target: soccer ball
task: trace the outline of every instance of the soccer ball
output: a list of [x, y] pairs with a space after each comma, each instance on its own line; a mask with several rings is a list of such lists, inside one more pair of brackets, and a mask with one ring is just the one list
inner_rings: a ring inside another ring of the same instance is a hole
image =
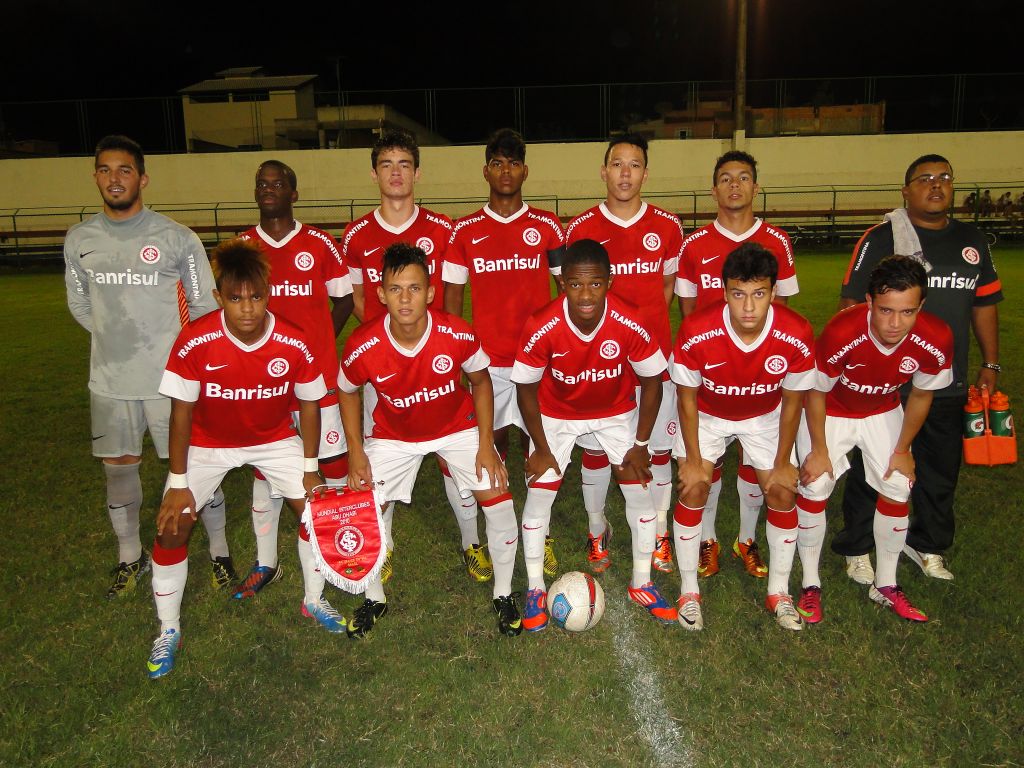
[[569, 632], [582, 632], [596, 625], [603, 615], [605, 607], [604, 593], [599, 583], [589, 574], [578, 572], [567, 572], [552, 584], [548, 593], [548, 604], [550, 616], [555, 624]]

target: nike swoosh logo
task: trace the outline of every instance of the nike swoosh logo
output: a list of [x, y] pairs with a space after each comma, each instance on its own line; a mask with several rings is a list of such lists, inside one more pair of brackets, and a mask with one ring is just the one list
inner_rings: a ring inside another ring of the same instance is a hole
[[379, 376], [375, 377], [375, 381], [378, 383], [382, 383], [393, 377], [397, 375], [397, 373], [394, 373], [383, 377]]
[[174, 591], [166, 593], [163, 593], [157, 592], [154, 594], [158, 597], [163, 597], [170, 596], [176, 593], [177, 591], [178, 590], [174, 590]]
[[533, 526], [533, 527], [523, 524], [523, 529], [526, 530], [537, 530], [541, 528], [543, 526], [537, 525], [539, 526]]
[[802, 525], [798, 525], [799, 530], [810, 530], [820, 526], [816, 525], [812, 526], [805, 526], [801, 524]]
[[844, 367], [847, 369], [854, 369], [856, 368], [863, 367], [867, 364], [849, 364]]
[[381, 247], [377, 247], [369, 250], [365, 250], [363, 254], [364, 258], [369, 256], [375, 252], [381, 249]]
[[748, 498], [755, 499], [763, 498], [763, 494], [757, 493], [759, 494], [751, 494], [747, 493]]
[[552, 353], [551, 357], [554, 358], [559, 358], [565, 356], [569, 354], [569, 352], [562, 352], [558, 353]]
[[702, 264], [707, 264], [716, 259], [720, 257], [720, 254], [709, 258], [702, 258]]
[[108, 510], [113, 510], [122, 509], [128, 506], [128, 504], [123, 504], [121, 505], [108, 505]]
[[518, 537], [512, 540], [508, 541], [505, 542], [506, 545], [511, 545], [515, 544], [518, 540]]
[[669, 482], [665, 483], [656, 483], [657, 488], [658, 487], [662, 487], [667, 486], [671, 484], [672, 483]]
[[687, 541], [692, 540], [696, 538], [698, 534], [694, 534], [694, 535], [688, 537], [680, 535], [678, 538], [682, 541]]
[[488, 239], [489, 235], [485, 235], [485, 236], [478, 238], [472, 238], [472, 244], [475, 245], [487, 239]]
[[791, 539], [784, 539], [783, 542], [787, 544], [791, 544], [796, 542], [797, 541], [796, 537]]
[[656, 517], [652, 517], [647, 519], [639, 518], [639, 523], [645, 524], [653, 521], [657, 518]]
[[95, 441], [105, 437], [105, 433], [104, 435], [94, 436], [91, 437], [92, 441]]
[[901, 528], [893, 527], [893, 531], [898, 533], [900, 532], [904, 532], [908, 530], [908, 527]]
[[159, 670], [161, 666], [150, 661], [147, 661], [147, 666], [150, 672], [155, 672]]
[[87, 252], [81, 253], [79, 254], [79, 258], [82, 259], [87, 256], [95, 252], [95, 250], [92, 250]]
[[603, 245], [609, 242], [611, 238], [609, 238], [598, 242], [600, 243], [599, 244]]
[[685, 616], [684, 614], [680, 613], [679, 615], [687, 624], [691, 625], [691, 626], [695, 624], [695, 620], [692, 620]]
[[206, 364], [205, 369], [208, 371], [213, 371], [221, 369], [228, 366], [226, 364], [218, 365], [214, 366], [210, 364]]
[[709, 363], [705, 365], [705, 370], [708, 370], [716, 368], [726, 364], [727, 360], [719, 363], [711, 364]]

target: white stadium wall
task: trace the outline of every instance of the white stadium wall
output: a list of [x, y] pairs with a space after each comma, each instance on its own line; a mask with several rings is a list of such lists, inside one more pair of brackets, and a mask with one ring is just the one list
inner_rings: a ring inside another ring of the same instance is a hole
[[[923, 153], [938, 152], [952, 161], [959, 186], [978, 181], [994, 185], [1024, 181], [1024, 132], [992, 132], [762, 138], [748, 139], [744, 147], [758, 159], [761, 185], [770, 188], [803, 186], [900, 184], [907, 163]], [[151, 182], [144, 196], [147, 204], [184, 205], [251, 201], [253, 176], [259, 161], [275, 157], [293, 166], [299, 178], [300, 196], [305, 200], [374, 199], [379, 194], [369, 175], [369, 149], [336, 149], [169, 155], [152, 155], [146, 159]], [[95, 207], [99, 199], [91, 178], [92, 158], [0, 159], [0, 209], [82, 206]], [[531, 144], [528, 154], [530, 174], [525, 190], [529, 196], [604, 198], [605, 191], [598, 175], [605, 145], [600, 143]], [[731, 147], [730, 140], [658, 140], [651, 143], [648, 193], [708, 189], [715, 158]], [[416, 193], [423, 198], [482, 197], [487, 191], [482, 179], [483, 153], [481, 146], [429, 147], [422, 149], [422, 178]]]

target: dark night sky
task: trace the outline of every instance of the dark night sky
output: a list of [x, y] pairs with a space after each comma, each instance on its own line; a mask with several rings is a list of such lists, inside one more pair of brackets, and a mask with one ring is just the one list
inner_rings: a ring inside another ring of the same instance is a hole
[[[729, 80], [733, 76], [735, 0], [633, 0], [627, 3], [358, 3], [301, 4], [180, 2], [101, 3], [94, 0], [42, 0], [3, 11], [5, 38], [0, 57], [4, 75], [0, 101], [117, 96], [162, 96], [229, 66], [263, 65], [271, 74], [318, 73], [320, 89], [335, 89], [333, 56], [342, 55], [342, 87], [352, 89], [406, 88], [716, 79]], [[1024, 19], [1020, 2], [947, 3], [805, 0], [749, 0], [749, 78], [1019, 71], [1021, 54], [1015, 42]]]

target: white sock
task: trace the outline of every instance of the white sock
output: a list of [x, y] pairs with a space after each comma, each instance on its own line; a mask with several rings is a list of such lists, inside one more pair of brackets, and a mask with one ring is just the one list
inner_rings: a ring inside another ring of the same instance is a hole
[[471, 494], [468, 498], [462, 498], [454, 480], [442, 470], [442, 475], [445, 492], [459, 528], [463, 550], [479, 544], [479, 536], [477, 520], [477, 502]]
[[108, 515], [118, 541], [119, 555], [119, 562], [128, 563], [135, 562], [141, 557], [142, 547], [139, 532], [139, 513], [143, 498], [143, 492], [139, 473], [141, 462], [131, 464], [115, 464], [103, 463], [106, 480]]
[[364, 598], [378, 602], [386, 602], [386, 597], [384, 592], [383, 585], [379, 578], [368, 584], [364, 593]]
[[702, 529], [700, 538], [703, 540], [717, 540], [716, 524], [717, 514], [717, 510], [722, 488], [722, 483], [720, 475], [720, 469], [716, 467], [713, 473], [714, 478], [710, 486], [709, 493], [704, 508], [702, 519]]
[[484, 513], [489, 553], [493, 564], [494, 574], [493, 597], [508, 596], [512, 590], [512, 582], [519, 535], [518, 526], [512, 498], [509, 493], [487, 502], [482, 502], [480, 506]]
[[210, 558], [225, 557], [229, 555], [228, 543], [226, 537], [226, 508], [225, 499], [222, 491], [219, 486], [215, 492], [213, 498], [202, 508], [200, 517], [206, 530], [209, 543]]
[[252, 499], [252, 520], [257, 550], [257, 565], [276, 568], [278, 563], [278, 531], [283, 498], [272, 498], [270, 484], [266, 480], [254, 478]]
[[[609, 485], [611, 480], [611, 468], [609, 460], [605, 454], [594, 454], [584, 451], [581, 464], [581, 487], [584, 504], [590, 522], [591, 534], [597, 536], [604, 530], [605, 508]], [[595, 533], [593, 529], [596, 521], [600, 521], [600, 527]]]
[[320, 600], [325, 586], [325, 578], [316, 565], [310, 541], [298, 536], [297, 541], [298, 555], [303, 576], [304, 596], [304, 603], [315, 603]]
[[736, 484], [739, 498], [739, 517], [740, 521], [738, 536], [739, 541], [756, 540], [756, 529], [763, 500], [763, 494], [758, 484], [738, 476]]
[[699, 593], [697, 571], [702, 533], [701, 510], [690, 508], [677, 503], [673, 522], [674, 548], [681, 579], [681, 594], [690, 593]]
[[821, 586], [819, 567], [820, 556], [827, 529], [827, 520], [824, 511], [828, 500], [812, 500], [799, 496], [797, 500], [798, 524], [798, 546], [803, 573], [802, 580], [802, 587]]
[[620, 482], [619, 486], [625, 500], [625, 516], [631, 532], [631, 539], [633, 564], [631, 578], [631, 587], [639, 587], [651, 581], [651, 557], [655, 544], [657, 515], [653, 508], [649, 489], [644, 489], [639, 482]]
[[543, 574], [544, 542], [551, 515], [551, 510], [558, 490], [532, 486], [528, 488], [522, 519], [522, 541], [528, 581], [528, 589], [539, 589], [546, 590]]
[[387, 551], [392, 551], [394, 548], [394, 542], [392, 534], [393, 518], [394, 516], [395, 502], [387, 502], [382, 511], [382, 521], [384, 525], [385, 533], [385, 539]]
[[907, 537], [908, 519], [908, 504], [894, 504], [879, 497], [873, 521], [873, 529], [876, 553], [875, 579], [874, 583], [876, 587], [891, 586], [897, 584], [896, 576], [898, 561]]
[[767, 513], [766, 534], [769, 550], [769, 565], [767, 592], [769, 595], [780, 594], [789, 594], [789, 581], [794, 557], [797, 547], [798, 532], [797, 523], [798, 516], [795, 508], [788, 510], [777, 510], [769, 508]]
[[[177, 550], [160, 550], [159, 545], [154, 545], [155, 555], [152, 565], [152, 587], [157, 614], [161, 624], [161, 631], [173, 629], [180, 633], [180, 609], [188, 572], [187, 545]], [[156, 560], [174, 559], [179, 556], [183, 559], [170, 564], [162, 564]]]
[[672, 485], [672, 469], [670, 457], [667, 453], [653, 455], [651, 469], [653, 477], [648, 486], [651, 496], [653, 507], [657, 515], [656, 531], [658, 538], [667, 535], [668, 527], [668, 511], [671, 505]]

